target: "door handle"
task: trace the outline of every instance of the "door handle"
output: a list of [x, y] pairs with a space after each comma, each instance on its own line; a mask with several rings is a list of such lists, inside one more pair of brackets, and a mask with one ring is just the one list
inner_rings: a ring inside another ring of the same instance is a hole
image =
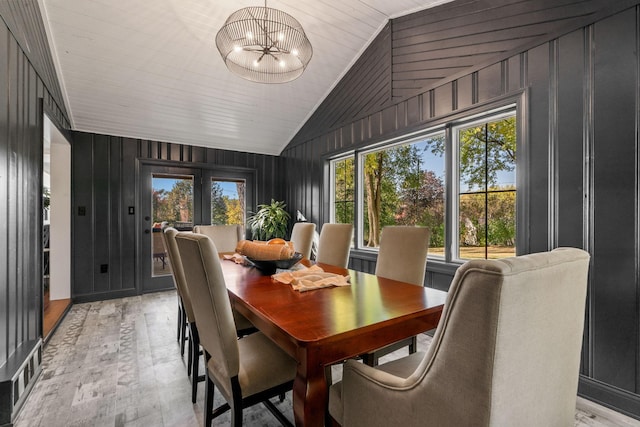
[[145, 234], [149, 234], [150, 232], [150, 230], [148, 229], [146, 229], [144, 230]]

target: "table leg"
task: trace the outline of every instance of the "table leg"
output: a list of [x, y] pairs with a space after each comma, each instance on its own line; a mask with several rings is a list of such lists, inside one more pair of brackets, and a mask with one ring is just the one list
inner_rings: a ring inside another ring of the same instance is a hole
[[308, 354], [305, 354], [300, 357], [296, 376], [293, 387], [293, 407], [296, 426], [323, 426], [328, 397], [328, 390], [325, 378], [325, 371], [323, 366], [317, 359], [312, 361]]

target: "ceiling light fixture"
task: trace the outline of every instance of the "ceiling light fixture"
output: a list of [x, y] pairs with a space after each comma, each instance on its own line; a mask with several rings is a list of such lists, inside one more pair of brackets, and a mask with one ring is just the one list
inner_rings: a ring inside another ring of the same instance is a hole
[[231, 14], [216, 36], [216, 44], [228, 69], [243, 78], [252, 81], [262, 83], [283, 83], [291, 81], [299, 77], [307, 66], [313, 54], [312, 47], [300, 23], [290, 15], [279, 10], [267, 7], [265, 0], [265, 7], [258, 6], [243, 8]]

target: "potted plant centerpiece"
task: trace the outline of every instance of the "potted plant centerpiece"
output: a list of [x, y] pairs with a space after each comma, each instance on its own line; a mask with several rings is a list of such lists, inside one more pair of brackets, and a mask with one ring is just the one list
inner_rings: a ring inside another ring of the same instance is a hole
[[272, 199], [270, 204], [262, 204], [258, 205], [258, 210], [249, 217], [247, 221], [252, 233], [253, 240], [261, 240], [266, 241], [275, 238], [284, 238], [287, 231], [288, 222], [290, 218], [289, 213], [285, 210], [286, 204], [282, 201], [276, 201]]

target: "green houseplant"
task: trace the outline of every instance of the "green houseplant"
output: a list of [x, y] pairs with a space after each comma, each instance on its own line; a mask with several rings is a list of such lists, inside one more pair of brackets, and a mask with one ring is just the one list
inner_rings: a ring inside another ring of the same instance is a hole
[[272, 199], [270, 204], [262, 204], [258, 205], [258, 210], [249, 217], [247, 221], [252, 233], [253, 239], [260, 240], [268, 240], [274, 238], [284, 238], [286, 234], [288, 222], [290, 218], [289, 213], [285, 210], [286, 204], [282, 201], [276, 201]]

